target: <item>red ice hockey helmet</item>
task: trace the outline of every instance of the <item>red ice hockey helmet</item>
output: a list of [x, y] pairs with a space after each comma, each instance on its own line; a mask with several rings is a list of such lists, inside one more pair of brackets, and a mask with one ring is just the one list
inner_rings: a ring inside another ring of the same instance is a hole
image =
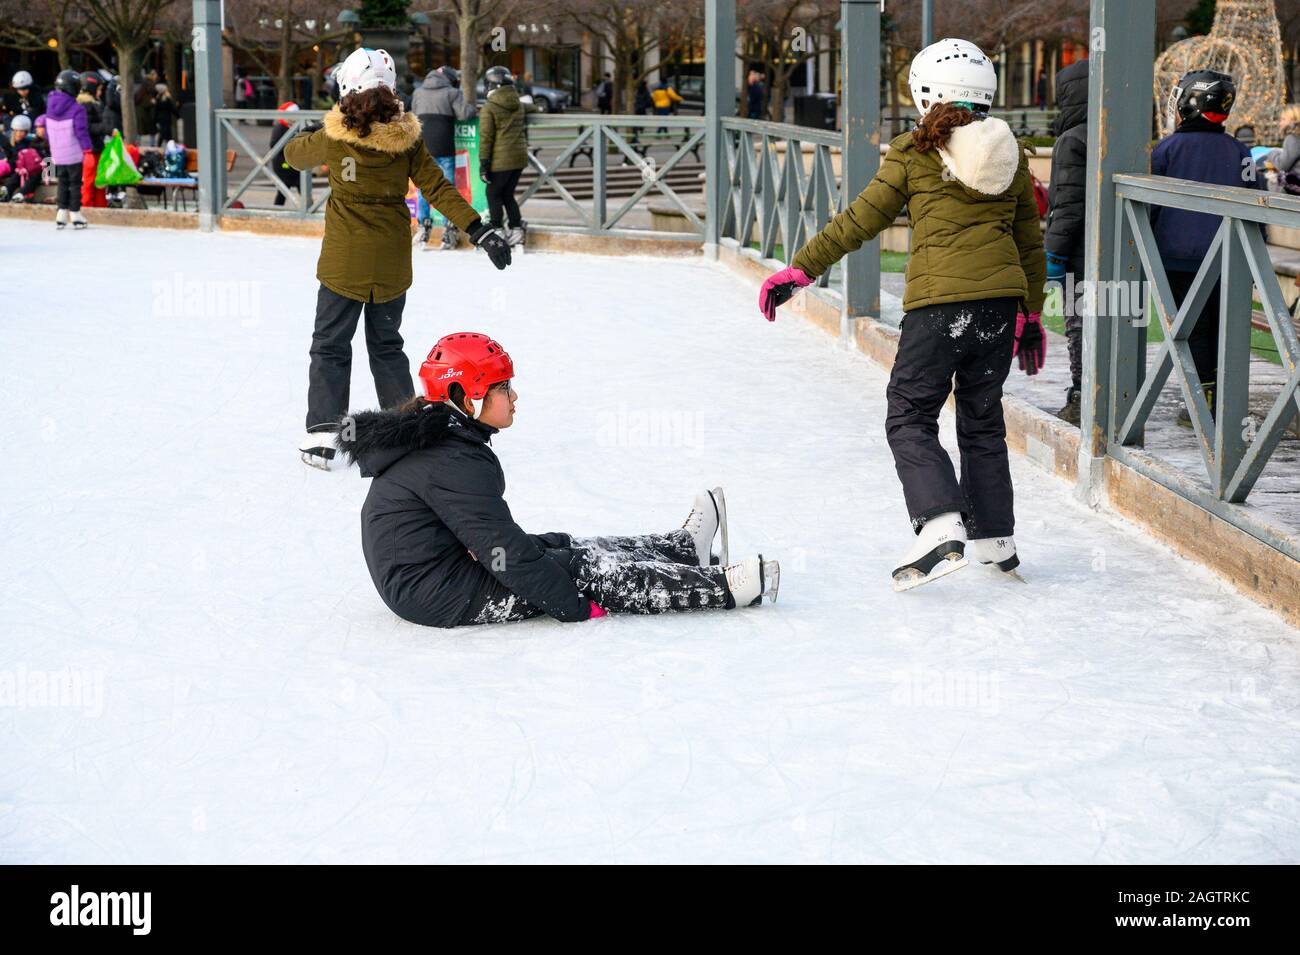
[[509, 380], [514, 373], [512, 360], [499, 343], [481, 333], [466, 332], [446, 335], [435, 344], [420, 369], [419, 374], [426, 398], [431, 401], [447, 400], [450, 384], [461, 384], [468, 397], [474, 400], [481, 400], [493, 384]]

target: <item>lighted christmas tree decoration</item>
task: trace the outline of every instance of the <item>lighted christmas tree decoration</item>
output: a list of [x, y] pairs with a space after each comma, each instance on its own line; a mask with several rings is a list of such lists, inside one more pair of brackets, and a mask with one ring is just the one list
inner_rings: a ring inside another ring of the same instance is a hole
[[1273, 0], [1218, 0], [1210, 34], [1190, 37], [1172, 45], [1158, 57], [1155, 67], [1155, 96], [1161, 136], [1171, 133], [1178, 122], [1174, 108], [1175, 88], [1180, 77], [1192, 70], [1214, 70], [1232, 75], [1238, 91], [1230, 122], [1229, 133], [1247, 127], [1253, 128], [1257, 141], [1274, 142], [1279, 138], [1278, 116], [1285, 94], [1280, 31]]

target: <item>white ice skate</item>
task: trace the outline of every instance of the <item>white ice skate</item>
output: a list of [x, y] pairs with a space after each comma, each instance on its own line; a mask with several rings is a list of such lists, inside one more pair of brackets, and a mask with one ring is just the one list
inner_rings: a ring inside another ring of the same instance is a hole
[[930, 519], [923, 527], [903, 559], [902, 564], [893, 571], [894, 589], [898, 592], [909, 590], [947, 575], [966, 566], [968, 562], [964, 555], [966, 540], [965, 528], [959, 513], [949, 512]]
[[337, 447], [336, 441], [338, 433], [334, 430], [307, 431], [299, 446], [301, 459], [306, 465], [325, 471], [335, 470], [342, 466], [342, 457]]
[[730, 592], [737, 608], [759, 605], [765, 595], [771, 603], [776, 603], [780, 581], [780, 571], [779, 562], [775, 560], [764, 560], [761, 554], [733, 565], [725, 567], [724, 571]]
[[513, 251], [517, 251], [521, 253], [525, 252], [526, 230], [526, 222], [517, 227], [512, 227], [507, 230], [506, 235], [507, 241]]
[[418, 231], [413, 238], [412, 243], [416, 247], [427, 250], [432, 230], [432, 219], [426, 219], [421, 222]]
[[440, 243], [438, 249], [442, 251], [448, 251], [457, 249], [459, 244], [459, 231], [455, 225], [448, 220], [445, 225]]
[[60, 230], [64, 230], [69, 220], [69, 212], [65, 209], [58, 209], [56, 215], [56, 228]]
[[969, 541], [969, 555], [981, 564], [992, 564], [1005, 574], [1019, 580], [1023, 580], [1016, 571], [1019, 561], [1013, 536], [973, 539]]
[[75, 211], [70, 213], [70, 220], [72, 225], [75, 230], [82, 230], [88, 228], [88, 222], [80, 211]]
[[[694, 540], [699, 566], [719, 565], [726, 566], [729, 560], [729, 547], [725, 496], [721, 487], [716, 487], [711, 490], [703, 490], [696, 495], [692, 508], [682, 528], [690, 533]], [[721, 547], [718, 556], [712, 553], [713, 540], [721, 532]]]

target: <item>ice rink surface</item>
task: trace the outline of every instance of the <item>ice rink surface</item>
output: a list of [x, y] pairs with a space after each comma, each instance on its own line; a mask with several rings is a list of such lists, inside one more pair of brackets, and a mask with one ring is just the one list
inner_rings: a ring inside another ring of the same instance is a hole
[[[910, 534], [883, 429], [885, 373], [787, 313], [773, 326], [759, 319], [750, 287], [704, 261], [529, 254], [499, 275], [478, 252], [417, 254], [404, 327], [413, 366], [443, 332], [480, 329], [500, 338], [517, 362], [518, 423], [496, 439], [515, 516], [527, 530], [623, 533], [678, 527], [697, 488], [719, 482], [729, 494], [732, 556], [760, 551], [784, 564], [780, 602], [762, 609], [436, 631], [400, 622], [378, 600], [361, 557], [358, 513], [368, 485], [354, 471], [324, 475], [297, 461], [315, 291], [316, 240], [100, 227], [70, 235], [38, 223], [0, 220], [0, 258], [29, 292], [10, 296], [0, 322], [0, 392], [9, 411], [0, 542], [0, 862], [666, 861], [1227, 863], [1300, 861], [1300, 657], [1295, 630], [1120, 521], [1076, 503], [1068, 486], [1013, 455], [1024, 584], [975, 566], [904, 596], [892, 593], [889, 573]], [[352, 405], [375, 403], [359, 337]]]

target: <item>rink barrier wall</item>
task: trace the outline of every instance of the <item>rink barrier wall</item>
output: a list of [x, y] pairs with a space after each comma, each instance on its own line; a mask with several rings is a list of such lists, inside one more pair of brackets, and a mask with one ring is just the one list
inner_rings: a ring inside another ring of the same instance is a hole
[[[105, 225], [193, 230], [198, 228], [198, 213], [135, 209], [119, 209], [83, 207], [82, 212], [90, 225]], [[54, 204], [0, 203], [0, 216], [12, 219], [36, 221], [53, 225], [56, 209]]]
[[[1294, 626], [1300, 626], [1300, 562], [1119, 460], [1107, 456], [1103, 469], [1103, 494], [1095, 503], [1139, 526], [1181, 556], [1207, 567], [1245, 596], [1279, 614]], [[1080, 431], [1013, 395], [1003, 395], [1008, 447], [1054, 475], [1077, 487]], [[846, 322], [838, 294], [809, 288], [793, 299], [788, 310], [868, 357], [887, 370], [892, 367], [898, 344], [899, 330], [866, 317]], [[755, 300], [762, 281], [783, 263], [762, 259], [754, 249], [742, 249], [735, 241], [724, 239], [718, 246], [717, 261], [754, 284]], [[1147, 467], [1160, 467], [1152, 458]]]

